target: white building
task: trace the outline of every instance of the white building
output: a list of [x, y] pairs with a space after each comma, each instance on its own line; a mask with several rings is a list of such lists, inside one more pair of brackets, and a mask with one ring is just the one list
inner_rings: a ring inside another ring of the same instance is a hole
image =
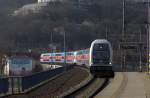
[[[38, 0], [38, 3], [54, 2], [53, 1], [58, 1], [58, 0]], [[59, 1], [60, 1], [60, 0]]]
[[33, 68], [34, 68], [34, 66], [32, 58], [26, 57], [9, 57], [11, 58], [7, 58], [6, 61], [6, 65], [4, 67], [4, 75], [8, 75], [6, 76], [11, 75], [16, 75], [14, 76], [19, 75], [25, 75], [31, 73]]

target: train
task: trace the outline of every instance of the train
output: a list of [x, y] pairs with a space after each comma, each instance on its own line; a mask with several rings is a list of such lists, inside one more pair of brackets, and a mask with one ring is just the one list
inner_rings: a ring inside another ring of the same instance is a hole
[[63, 63], [69, 64], [80, 65], [85, 66], [89, 68], [92, 75], [100, 77], [114, 77], [114, 73], [112, 63], [112, 57], [113, 53], [112, 51], [112, 47], [109, 41], [105, 39], [96, 39], [91, 43], [90, 48], [82, 50], [72, 51], [66, 52], [48, 53], [42, 53], [40, 58], [40, 62], [43, 63], [51, 63], [56, 64], [54, 63], [61, 64], [65, 64]]

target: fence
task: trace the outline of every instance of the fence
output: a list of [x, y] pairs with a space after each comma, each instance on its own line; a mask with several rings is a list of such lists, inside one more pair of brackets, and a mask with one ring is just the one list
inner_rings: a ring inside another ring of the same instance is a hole
[[65, 67], [61, 67], [54, 69], [45, 71], [30, 75], [21, 77], [12, 77], [0, 78], [0, 96], [9, 95], [7, 94], [12, 94], [23, 93], [30, 90], [35, 87], [39, 86], [40, 84], [45, 82], [46, 81], [47, 81], [53, 77], [62, 73], [65, 71], [67, 71], [73, 68], [73, 66], [68, 66], [67, 68]]
[[0, 94], [3, 93], [7, 93], [8, 91], [9, 85], [8, 78], [0, 78]]
[[43, 81], [48, 79], [54, 76], [63, 72], [64, 70], [63, 71], [64, 67], [60, 67], [62, 68], [58, 68], [54, 70], [47, 71], [40, 73], [35, 74], [33, 75], [22, 77], [22, 89], [23, 91], [32, 87], [42, 82]]

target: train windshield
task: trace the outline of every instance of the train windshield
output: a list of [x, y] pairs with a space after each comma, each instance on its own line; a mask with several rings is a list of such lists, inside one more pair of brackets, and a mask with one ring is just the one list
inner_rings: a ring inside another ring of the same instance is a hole
[[109, 50], [109, 48], [108, 44], [94, 44], [93, 50], [96, 51], [104, 51]]
[[94, 44], [93, 51], [93, 64], [102, 63], [109, 63], [110, 53], [109, 45], [107, 44]]

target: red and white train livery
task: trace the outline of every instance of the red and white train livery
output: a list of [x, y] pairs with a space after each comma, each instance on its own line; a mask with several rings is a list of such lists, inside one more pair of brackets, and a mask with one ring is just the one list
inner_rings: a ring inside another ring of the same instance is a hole
[[69, 64], [84, 65], [88, 66], [90, 69], [90, 71], [93, 75], [98, 76], [109, 76], [113, 77], [114, 75], [113, 69], [112, 66], [112, 48], [110, 42], [104, 39], [98, 39], [94, 41], [91, 44], [90, 48], [83, 50], [74, 51], [70, 52], [66, 52], [52, 53], [45, 53], [41, 54], [41, 57], [40, 62], [43, 63], [54, 63], [64, 64], [64, 62]]

